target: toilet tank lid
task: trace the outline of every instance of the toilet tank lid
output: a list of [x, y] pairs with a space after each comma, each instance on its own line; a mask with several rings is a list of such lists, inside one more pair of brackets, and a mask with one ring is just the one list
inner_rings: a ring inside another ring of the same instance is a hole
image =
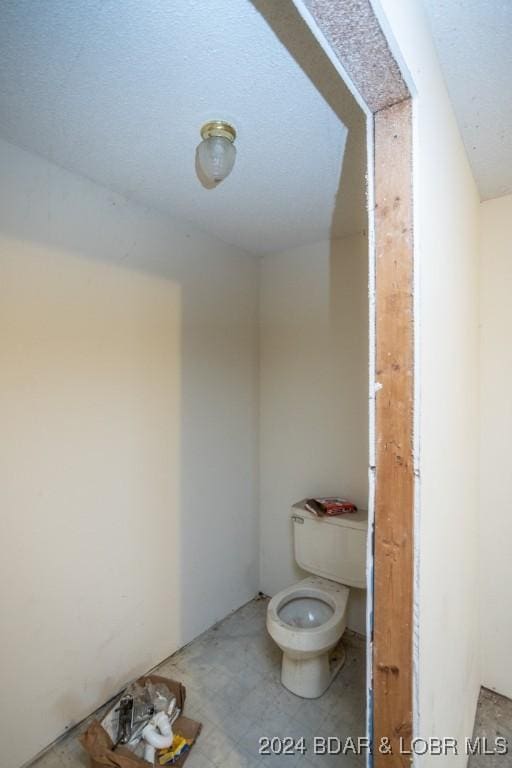
[[336, 516], [324, 516], [319, 518], [304, 507], [306, 498], [292, 505], [291, 512], [291, 517], [295, 517], [299, 516], [305, 519], [311, 519], [323, 523], [343, 527], [353, 528], [361, 530], [367, 530], [368, 524], [368, 514], [367, 510], [359, 510], [354, 513], [348, 513]]

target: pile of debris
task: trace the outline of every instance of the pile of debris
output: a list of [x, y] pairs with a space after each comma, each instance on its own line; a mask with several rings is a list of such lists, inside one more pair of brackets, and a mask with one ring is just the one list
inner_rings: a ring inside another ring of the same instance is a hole
[[148, 768], [148, 764], [152, 766], [175, 766], [179, 768], [184, 762], [201, 729], [201, 724], [184, 716], [183, 711], [186, 693], [185, 688], [181, 683], [154, 675], [148, 675], [137, 680], [128, 687], [101, 721], [94, 721], [80, 739], [83, 746], [89, 755], [91, 768], [117, 767], [122, 768]]

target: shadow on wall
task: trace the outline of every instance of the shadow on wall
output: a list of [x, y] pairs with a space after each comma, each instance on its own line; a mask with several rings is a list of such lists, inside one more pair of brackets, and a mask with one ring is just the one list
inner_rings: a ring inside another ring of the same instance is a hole
[[[350, 402], [345, 399], [335, 417], [340, 430], [349, 434], [368, 428], [368, 424], [361, 424], [360, 414], [368, 411], [368, 282], [366, 118], [346, 85], [300, 15], [292, 0], [283, 0], [278, 5], [272, 0], [250, 0], [305, 73], [348, 131], [343, 155], [340, 159], [340, 176], [332, 211], [330, 235], [330, 262], [329, 299], [331, 346], [340, 353], [332, 360], [334, 388], [338, 381], [349, 380]], [[358, 442], [360, 449], [352, 454], [348, 473], [345, 467], [341, 476], [358, 478], [355, 483], [356, 498], [361, 496], [360, 482], [361, 464], [368, 470], [368, 440]], [[346, 324], [352, 324], [353, 333], [346, 334]]]
[[[292, 503], [305, 496], [345, 494], [361, 508], [366, 508], [368, 501], [368, 364], [367, 242], [364, 236], [356, 235], [333, 241], [326, 241], [267, 255], [262, 259], [260, 292], [261, 298], [260, 434], [261, 514], [261, 578], [263, 591], [273, 595], [304, 577], [294, 561], [292, 527], [288, 513]], [[350, 628], [365, 631], [363, 611], [350, 617]]]
[[[304, 72], [348, 131], [341, 168], [337, 194], [333, 204], [330, 238], [335, 239], [367, 231], [366, 179], [367, 175], [366, 150], [366, 129], [365, 116], [346, 85], [300, 15], [292, 0], [251, 0], [252, 4], [262, 15], [275, 34]], [[314, 117], [312, 123], [312, 138], [314, 141]], [[308, 114], [304, 119], [312, 119]]]
[[[369, 418], [368, 401], [369, 378], [368, 373], [368, 357], [369, 353], [368, 336], [368, 243], [366, 235], [355, 235], [336, 241], [331, 241], [330, 258], [330, 298], [329, 307], [332, 357], [330, 382], [332, 388], [331, 399], [338, 404], [334, 417], [334, 430], [343, 436], [343, 442], [350, 443], [350, 450], [340, 451], [339, 477], [343, 479], [342, 493], [351, 499], [355, 499], [360, 507], [368, 509]], [[366, 620], [366, 591], [352, 588], [348, 610], [348, 626], [365, 635]]]

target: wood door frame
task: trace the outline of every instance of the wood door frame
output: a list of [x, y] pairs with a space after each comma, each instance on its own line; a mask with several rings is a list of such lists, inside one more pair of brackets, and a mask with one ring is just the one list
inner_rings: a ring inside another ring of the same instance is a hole
[[414, 294], [412, 120], [412, 96], [400, 67], [392, 52], [370, 0], [294, 0], [297, 8], [338, 69], [367, 115], [368, 139], [368, 180], [370, 255], [370, 511], [369, 551], [373, 556], [373, 578], [369, 577], [369, 685], [371, 698], [367, 725], [373, 742], [373, 766], [402, 768], [412, 761], [407, 753], [413, 728], [414, 547], [415, 450], [414, 446], [415, 402], [414, 378], [415, 356], [414, 331]]

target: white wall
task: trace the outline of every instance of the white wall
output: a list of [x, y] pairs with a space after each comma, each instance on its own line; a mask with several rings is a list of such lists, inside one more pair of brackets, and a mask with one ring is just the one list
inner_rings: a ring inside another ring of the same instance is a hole
[[[479, 359], [478, 328], [478, 232], [479, 200], [436, 57], [421, 1], [373, 0], [385, 12], [384, 23], [389, 27], [416, 86], [414, 139], [415, 203], [415, 247], [419, 292], [415, 332], [419, 346], [419, 366], [420, 514], [417, 538], [420, 550], [417, 596], [419, 616], [418, 718], [415, 729], [418, 735], [452, 736], [461, 739], [471, 735], [480, 680], [478, 612], [478, 473], [479, 405], [478, 377]], [[466, 763], [466, 756], [443, 756], [443, 763]], [[440, 758], [425, 756], [419, 763], [437, 765]]]
[[0, 675], [4, 692], [0, 721], [3, 767], [17, 768], [73, 723], [95, 709], [132, 677], [150, 668], [212, 623], [252, 597], [258, 588], [257, 511], [257, 263], [254, 257], [173, 224], [21, 150], [0, 142], [1, 191], [0, 228], [0, 421], [2, 425], [0, 493], [3, 526], [0, 589], [4, 631]]
[[[260, 415], [260, 469], [261, 583], [263, 591], [271, 595], [307, 576], [294, 563], [290, 506], [304, 496], [343, 494], [366, 510], [368, 501], [368, 262], [366, 237], [358, 236], [331, 242], [324, 242], [264, 256], [261, 262]], [[360, 632], [365, 633], [364, 590], [352, 590], [348, 626]]]
[[480, 494], [481, 600], [481, 625], [482, 681], [484, 685], [512, 698], [512, 667], [510, 661], [510, 651], [512, 647], [512, 617], [510, 591], [512, 580], [512, 559], [510, 555], [512, 536], [512, 464], [510, 442], [512, 431], [512, 399], [510, 383], [512, 379], [512, 345], [510, 340], [512, 280], [512, 195], [481, 203], [481, 490]]

